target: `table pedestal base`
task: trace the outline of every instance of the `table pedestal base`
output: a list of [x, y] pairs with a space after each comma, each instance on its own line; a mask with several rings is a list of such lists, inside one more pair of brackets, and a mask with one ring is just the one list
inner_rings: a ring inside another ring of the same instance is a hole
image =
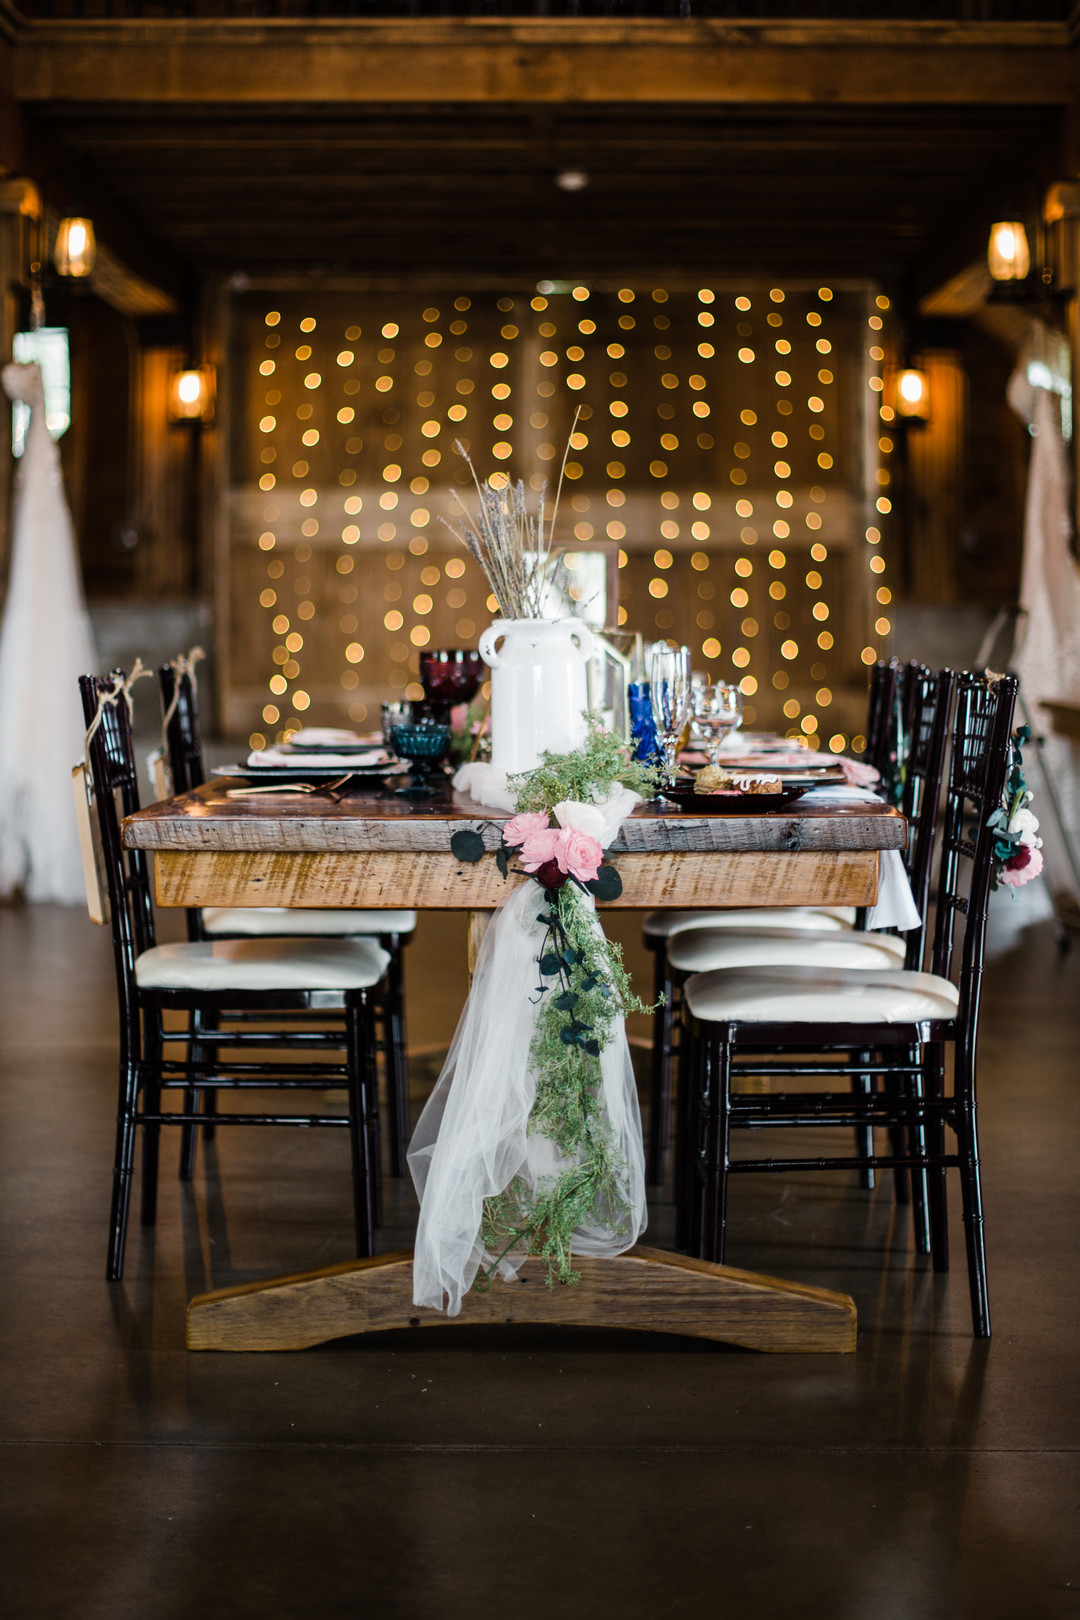
[[543, 1263], [528, 1260], [514, 1283], [496, 1282], [484, 1293], [471, 1292], [457, 1317], [415, 1306], [412, 1301], [412, 1254], [406, 1251], [195, 1296], [187, 1309], [187, 1344], [191, 1350], [272, 1351], [302, 1349], [340, 1337], [392, 1329], [526, 1323], [663, 1332], [704, 1338], [761, 1351], [797, 1353], [845, 1353], [856, 1349], [856, 1310], [849, 1296], [639, 1246], [614, 1259], [577, 1259], [581, 1280], [576, 1286], [547, 1288]]

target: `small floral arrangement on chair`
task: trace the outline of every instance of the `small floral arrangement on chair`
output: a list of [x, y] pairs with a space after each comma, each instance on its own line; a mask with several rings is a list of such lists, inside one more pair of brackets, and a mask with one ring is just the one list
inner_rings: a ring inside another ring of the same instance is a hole
[[1005, 887], [1014, 890], [1040, 875], [1043, 869], [1042, 840], [1037, 836], [1039, 821], [1028, 807], [1034, 798], [1026, 783], [1022, 767], [1022, 746], [1030, 739], [1030, 728], [1026, 725], [1017, 729], [1012, 738], [1010, 763], [1002, 804], [989, 818], [989, 825], [995, 832], [993, 888]]

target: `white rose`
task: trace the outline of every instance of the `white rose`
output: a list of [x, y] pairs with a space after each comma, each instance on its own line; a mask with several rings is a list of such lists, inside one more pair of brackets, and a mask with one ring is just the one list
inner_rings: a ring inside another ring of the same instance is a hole
[[591, 805], [578, 801], [562, 801], [554, 807], [553, 813], [560, 826], [589, 836], [602, 842], [605, 825], [605, 817], [603, 812], [597, 805]]
[[1030, 810], [1020, 808], [1009, 821], [1008, 832], [1019, 835], [1020, 844], [1030, 847], [1037, 847], [1036, 835], [1039, 825], [1038, 820]]

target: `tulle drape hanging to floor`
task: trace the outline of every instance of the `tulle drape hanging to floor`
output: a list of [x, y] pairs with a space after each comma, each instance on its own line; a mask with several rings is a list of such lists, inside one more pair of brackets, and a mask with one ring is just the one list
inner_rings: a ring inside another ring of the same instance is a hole
[[0, 897], [22, 892], [30, 900], [82, 904], [85, 892], [70, 773], [82, 755], [83, 735], [76, 677], [97, 667], [82, 589], [71, 519], [64, 492], [58, 449], [47, 431], [41, 373], [37, 364], [8, 364], [2, 372], [3, 387], [11, 399], [25, 401], [31, 412], [24, 453], [18, 466], [13, 504], [11, 566], [0, 638], [0, 689], [3, 719], [0, 740]]
[[[499, 1195], [519, 1175], [533, 1194], [567, 1167], [553, 1141], [528, 1129], [538, 1081], [530, 1053], [537, 1015], [538, 960], [547, 930], [537, 917], [548, 907], [545, 892], [531, 881], [516, 888], [494, 915], [478, 957], [471, 992], [438, 1082], [418, 1122], [409, 1150], [409, 1163], [421, 1204], [414, 1258], [414, 1300], [419, 1304], [457, 1314], [482, 1265], [490, 1264], [481, 1231], [485, 1199]], [[638, 1100], [624, 1025], [621, 1020], [599, 1059], [600, 1100], [618, 1165], [624, 1218], [614, 1226], [600, 1214], [575, 1232], [573, 1254], [610, 1257], [632, 1248], [646, 1226], [644, 1162]], [[498, 1274], [511, 1279], [526, 1258], [518, 1249], [499, 1263]]]

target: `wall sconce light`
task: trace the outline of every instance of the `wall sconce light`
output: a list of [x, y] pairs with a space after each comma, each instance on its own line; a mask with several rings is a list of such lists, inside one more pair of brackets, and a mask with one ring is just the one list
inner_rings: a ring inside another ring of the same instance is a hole
[[96, 239], [92, 221], [84, 217], [64, 217], [58, 227], [54, 250], [54, 264], [59, 275], [72, 278], [84, 278], [90, 275], [96, 260]]
[[168, 414], [171, 423], [192, 422], [208, 423], [214, 420], [216, 393], [216, 372], [213, 366], [178, 370], [172, 373], [169, 383]]
[[1030, 252], [1025, 226], [1019, 221], [1001, 221], [993, 224], [991, 228], [987, 253], [988, 266], [993, 280], [1000, 282], [1025, 281], [1030, 271]]
[[918, 368], [906, 368], [895, 371], [893, 383], [893, 400], [896, 413], [900, 418], [923, 420], [928, 418], [930, 409], [929, 380], [926, 372]]

